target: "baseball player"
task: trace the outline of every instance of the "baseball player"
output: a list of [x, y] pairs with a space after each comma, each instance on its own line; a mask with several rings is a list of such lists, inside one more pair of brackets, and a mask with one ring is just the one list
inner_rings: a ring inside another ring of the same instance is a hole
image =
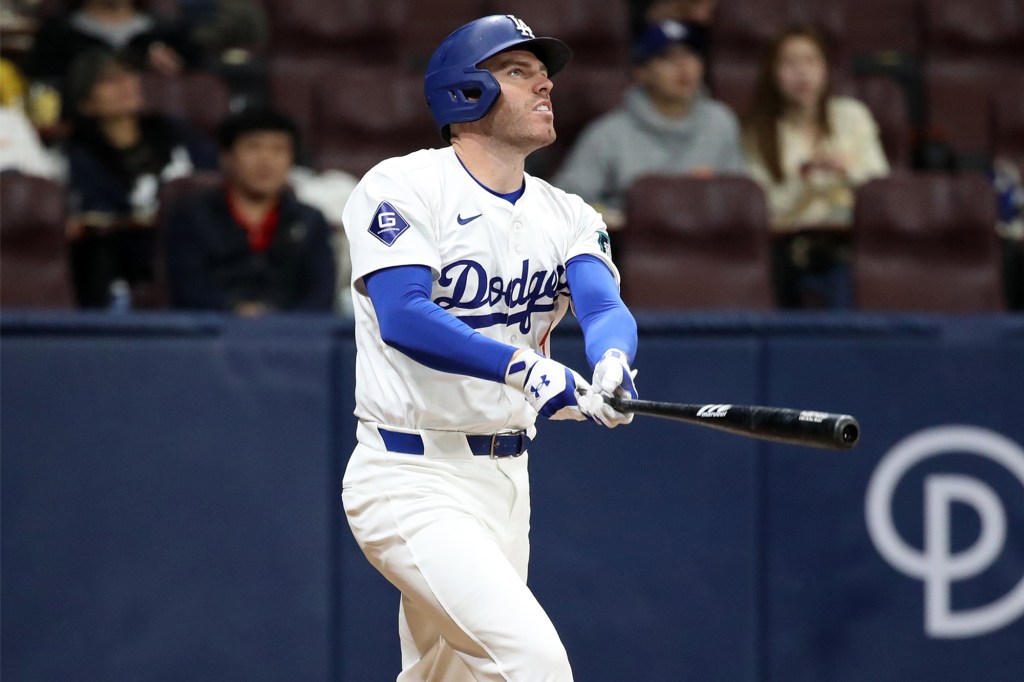
[[[512, 15], [494, 15], [463, 25], [442, 42], [428, 64], [425, 82], [426, 101], [447, 145], [385, 160], [367, 173], [350, 196], [343, 218], [350, 245], [357, 348], [356, 387], [357, 445], [346, 468], [342, 497], [352, 532], [371, 563], [401, 591], [399, 627], [403, 662], [398, 681], [571, 681], [568, 656], [549, 618], [526, 585], [530, 510], [527, 451], [536, 418], [592, 420], [611, 428], [632, 418], [605, 405], [602, 395], [637, 396], [630, 367], [637, 345], [636, 324], [618, 295], [618, 273], [609, 256], [608, 235], [599, 215], [581, 200], [523, 172], [527, 155], [555, 140], [550, 80], [570, 59], [571, 51], [561, 40], [535, 37], [529, 26]], [[571, 306], [581, 322], [593, 383], [550, 357], [550, 332]]]

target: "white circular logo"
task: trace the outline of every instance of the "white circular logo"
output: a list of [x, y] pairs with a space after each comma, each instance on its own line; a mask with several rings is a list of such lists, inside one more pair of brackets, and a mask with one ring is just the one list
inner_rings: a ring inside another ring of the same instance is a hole
[[[1000, 434], [973, 426], [951, 425], [922, 430], [900, 441], [882, 458], [869, 483], [866, 499], [866, 521], [871, 538], [881, 555], [896, 569], [925, 583], [925, 632], [934, 638], [963, 638], [981, 635], [1004, 627], [1024, 613], [1024, 578], [1005, 596], [985, 606], [957, 611], [950, 609], [951, 583], [980, 574], [998, 558], [1005, 544], [1007, 527], [1005, 509], [999, 497], [991, 487], [977, 478], [959, 474], [936, 474], [926, 477], [924, 485], [924, 532], [923, 551], [905, 542], [894, 526], [892, 515], [892, 498], [898, 483], [913, 466], [929, 458], [952, 452], [980, 455], [1009, 470], [1024, 487], [1024, 447]], [[952, 553], [950, 544], [950, 507], [955, 502], [970, 505], [978, 514], [982, 527], [979, 536], [972, 546], [960, 552]]]

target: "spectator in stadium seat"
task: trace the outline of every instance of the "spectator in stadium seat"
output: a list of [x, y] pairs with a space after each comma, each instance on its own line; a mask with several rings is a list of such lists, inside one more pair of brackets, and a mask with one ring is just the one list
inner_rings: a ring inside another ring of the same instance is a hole
[[[635, 84], [627, 93], [623, 105], [593, 122], [580, 135], [553, 182], [558, 187], [578, 195], [601, 211], [610, 228], [622, 226], [625, 195], [637, 177], [649, 174], [682, 174], [709, 176], [718, 173], [745, 173], [740, 144], [740, 128], [735, 116], [726, 106], [710, 98], [703, 86], [705, 47], [701, 36], [685, 23], [664, 21], [649, 26], [633, 47], [633, 77]], [[557, 117], [557, 93], [554, 109]]]
[[838, 308], [847, 307], [853, 302], [842, 229], [851, 225], [854, 187], [874, 178], [888, 175], [889, 169], [874, 119], [866, 106], [855, 99], [831, 95], [826, 45], [813, 29], [795, 27], [780, 33], [762, 63], [750, 115], [744, 126], [744, 147], [752, 177], [765, 188], [774, 230], [784, 237], [776, 241], [776, 275], [780, 306], [793, 307], [806, 304], [808, 294], [818, 302], [811, 305]]
[[214, 145], [184, 122], [158, 115], [143, 115], [143, 97], [138, 73], [122, 56], [100, 47], [83, 52], [75, 61], [69, 75], [68, 91], [74, 105], [73, 132], [63, 148], [67, 159], [71, 213], [72, 260], [77, 296], [82, 307], [105, 307], [109, 301], [111, 283], [122, 280], [132, 284], [152, 280], [153, 238], [151, 226], [158, 209], [157, 199], [160, 183], [203, 169], [217, 168], [217, 157]]
[[331, 311], [335, 303], [336, 265], [327, 223], [321, 211], [299, 201], [287, 184], [298, 144], [297, 130], [291, 119], [270, 110], [252, 109], [229, 117], [218, 130], [225, 187], [196, 194], [171, 207], [166, 227], [166, 260], [172, 304], [176, 308], [218, 310], [254, 317], [276, 311]]
[[648, 25], [667, 20], [671, 20], [706, 28], [710, 28], [714, 20], [714, 16], [718, 6], [718, 0], [628, 0], [630, 6], [631, 26], [634, 34], [639, 35]]
[[104, 48], [123, 53], [125, 59], [139, 69], [149, 69], [165, 75], [174, 75], [189, 67], [197, 66], [201, 58], [201, 53], [189, 38], [182, 26], [141, 10], [134, 0], [84, 0], [79, 8], [66, 15], [55, 17], [41, 24], [32, 48], [23, 66], [27, 76], [34, 80], [44, 80], [56, 83], [65, 78], [76, 58], [85, 51], [96, 48]]

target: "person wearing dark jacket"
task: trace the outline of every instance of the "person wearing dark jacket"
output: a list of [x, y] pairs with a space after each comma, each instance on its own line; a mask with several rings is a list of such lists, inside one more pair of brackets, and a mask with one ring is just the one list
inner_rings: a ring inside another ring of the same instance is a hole
[[297, 131], [290, 119], [269, 110], [250, 110], [227, 118], [218, 131], [225, 182], [224, 187], [194, 195], [172, 207], [166, 229], [167, 274], [172, 304], [175, 308], [230, 311], [242, 315], [259, 315], [274, 311], [332, 311], [336, 285], [336, 267], [327, 223], [320, 211], [299, 201], [287, 184], [297, 145]]
[[74, 107], [74, 130], [62, 149], [67, 159], [71, 222], [69, 229], [76, 291], [81, 307], [103, 307], [110, 303], [112, 284], [135, 286], [152, 281], [153, 243], [152, 223], [159, 209], [159, 188], [165, 183], [200, 169], [214, 169], [217, 165], [217, 151], [213, 143], [183, 121], [160, 115], [143, 113], [145, 105], [138, 72], [121, 55], [103, 48], [94, 48], [80, 54], [70, 70], [69, 89]]
[[175, 75], [187, 68], [198, 68], [203, 52], [189, 37], [183, 26], [149, 13], [139, 8], [134, 0], [85, 0], [79, 8], [66, 15], [57, 16], [43, 22], [35, 38], [32, 50], [27, 56], [24, 65], [25, 72], [31, 79], [59, 83], [64, 79], [77, 57], [85, 51], [103, 48], [119, 53], [137, 69], [150, 70], [167, 75]]

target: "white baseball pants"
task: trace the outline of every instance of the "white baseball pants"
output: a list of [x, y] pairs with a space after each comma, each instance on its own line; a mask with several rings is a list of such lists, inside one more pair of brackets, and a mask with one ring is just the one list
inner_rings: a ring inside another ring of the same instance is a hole
[[571, 682], [572, 675], [566, 652], [551, 622], [527, 586], [529, 515], [528, 455], [497, 459], [461, 452], [420, 455], [394, 453], [360, 444], [355, 448], [344, 477], [342, 498], [351, 530], [369, 560], [401, 593], [399, 624], [402, 658], [401, 682]]

